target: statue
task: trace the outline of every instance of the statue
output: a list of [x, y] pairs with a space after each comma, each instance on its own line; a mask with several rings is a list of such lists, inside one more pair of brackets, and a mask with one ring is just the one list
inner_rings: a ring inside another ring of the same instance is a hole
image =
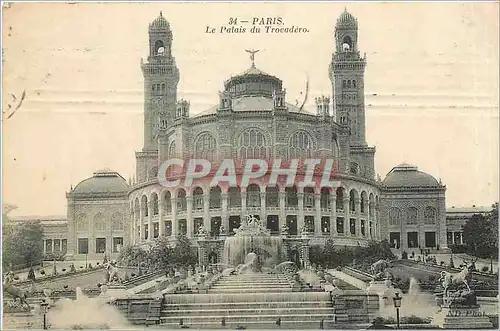
[[219, 228], [219, 235], [223, 235], [225, 234], [225, 230], [224, 225], [221, 224]]
[[471, 281], [473, 269], [477, 260], [477, 258], [469, 263], [467, 260], [463, 259], [464, 263], [463, 269], [458, 273], [451, 273], [446, 271], [442, 271], [440, 275], [441, 276], [439, 280], [444, 288], [443, 297], [444, 298], [448, 297], [450, 288], [451, 289], [457, 288], [464, 283], [469, 293], [473, 292], [470, 288], [468, 283]]
[[198, 236], [202, 237], [206, 237], [208, 234], [203, 225], [200, 225], [198, 229]]
[[105, 284], [110, 284], [114, 282], [119, 281], [118, 273], [118, 269], [110, 262], [108, 262], [105, 266], [104, 264], [105, 280]]
[[254, 60], [255, 62], [255, 53], [259, 52], [259, 50], [244, 50], [250, 54], [250, 58], [252, 62], [252, 67], [255, 67]]
[[371, 273], [377, 277], [378, 276], [383, 276], [380, 274], [383, 274], [387, 268], [391, 268], [392, 266], [392, 264], [390, 260], [388, 259], [381, 259], [371, 265]]
[[28, 304], [27, 299], [29, 295], [33, 290], [34, 282], [35, 281], [31, 280], [31, 287], [30, 291], [21, 289], [11, 284], [15, 275], [10, 271], [4, 276], [3, 287], [4, 291], [12, 296], [14, 305], [19, 298], [21, 306], [26, 305], [28, 311], [31, 311], [31, 306]]
[[285, 224], [284, 224], [281, 229], [281, 233], [287, 235], [289, 232], [289, 227]]

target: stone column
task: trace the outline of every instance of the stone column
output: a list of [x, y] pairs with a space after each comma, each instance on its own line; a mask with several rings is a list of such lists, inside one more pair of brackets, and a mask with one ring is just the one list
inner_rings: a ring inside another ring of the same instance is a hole
[[315, 229], [314, 227], [315, 235], [317, 236], [322, 234], [321, 215], [322, 215], [321, 210], [321, 195], [319, 194], [315, 194], [315, 212], [316, 210], [315, 217]]
[[462, 231], [458, 234], [460, 234], [460, 243], [458, 244], [463, 245], [463, 232]]
[[209, 214], [209, 203], [210, 193], [207, 193], [203, 195], [204, 211], [203, 218], [204, 222], [204, 226], [205, 230], [209, 233], [211, 233], [211, 222]]
[[226, 192], [222, 192], [221, 195], [222, 218], [222, 220], [221, 221], [225, 230], [225, 233], [228, 234], [229, 232], [229, 220], [228, 201], [228, 193]]
[[54, 253], [55, 239], [52, 239], [51, 246], [51, 252]]
[[344, 235], [346, 236], [350, 236], [350, 219], [349, 200], [350, 202], [349, 198], [344, 198]]
[[43, 243], [43, 253], [47, 253], [46, 248], [46, 241], [44, 238]]
[[[72, 259], [75, 254], [77, 254], [77, 241], [78, 241], [76, 233], [76, 221], [74, 207], [74, 201], [71, 199], [69, 199], [67, 205], [67, 217], [68, 221], [67, 224], [67, 254], [66, 253], [68, 259]], [[45, 241], [44, 243], [44, 251], [45, 249]]]
[[455, 238], [454, 233], [456, 233], [452, 231], [451, 233], [452, 239], [452, 244], [455, 245]]
[[153, 210], [152, 201], [148, 200], [147, 204], [148, 212], [148, 225], [147, 223], [148, 229], [148, 236], [147, 241], [151, 241], [153, 237], [153, 223], [152, 225]]
[[309, 245], [308, 243], [309, 239], [305, 240], [302, 240], [302, 259], [304, 263], [304, 268], [306, 269], [308, 268], [310, 264], [309, 255]]
[[267, 224], [267, 220], [266, 203], [266, 192], [264, 191], [265, 192], [260, 192], [260, 207], [261, 205], [260, 211], [261, 209], [260, 215], [261, 219], [263, 222], [263, 224]]
[[164, 194], [160, 193], [159, 202], [159, 211], [158, 215], [159, 221], [159, 235], [160, 237], [164, 236], [165, 229], [164, 210], [164, 204], [163, 195]]
[[186, 197], [187, 209], [186, 224], [187, 236], [188, 238], [192, 238], [194, 233], [194, 228], [193, 230], [194, 225], [194, 221], [192, 217], [193, 199], [193, 197], [190, 192]]
[[331, 210], [330, 225], [330, 236], [337, 235], [338, 235], [336, 228], [337, 216], [336, 197], [336, 193], [334, 190], [334, 193], [330, 195], [330, 206]]
[[242, 187], [241, 194], [241, 214], [242, 212], [241, 218], [242, 220], [246, 218], [247, 214], [246, 202], [247, 194], [245, 190], [244, 192]]
[[304, 226], [304, 194], [303, 192], [299, 192], [297, 193], [298, 201], [298, 212], [297, 223], [298, 233], [300, 236], [302, 230]]
[[177, 199], [172, 197], [171, 200], [171, 215], [172, 237], [175, 238], [178, 236], [179, 230], [179, 226], [177, 216]]
[[130, 242], [133, 244], [131, 245], [135, 245], [136, 229], [135, 212], [133, 208], [130, 211], [130, 219], [131, 217], [130, 226]]
[[356, 236], [357, 238], [361, 238], [362, 237], [361, 230], [361, 200], [362, 199], [358, 198], [356, 199], [355, 200], [355, 212], [356, 222], [355, 220], [356, 228]]
[[278, 194], [279, 200], [279, 225], [280, 233], [282, 228], [286, 225], [286, 214], [285, 201], [286, 195], [285, 188], [280, 186]]
[[205, 241], [201, 239], [202, 240], [198, 240], [198, 262], [200, 266], [207, 266], [207, 262], [206, 260], [207, 256], [206, 251], [206, 245]]

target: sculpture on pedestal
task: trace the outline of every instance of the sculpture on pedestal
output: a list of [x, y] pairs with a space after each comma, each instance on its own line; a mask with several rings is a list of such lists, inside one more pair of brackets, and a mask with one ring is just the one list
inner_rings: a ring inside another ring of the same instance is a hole
[[385, 270], [392, 267], [392, 262], [388, 259], [381, 259], [371, 265], [371, 272], [374, 277], [375, 280], [384, 280], [386, 275]]

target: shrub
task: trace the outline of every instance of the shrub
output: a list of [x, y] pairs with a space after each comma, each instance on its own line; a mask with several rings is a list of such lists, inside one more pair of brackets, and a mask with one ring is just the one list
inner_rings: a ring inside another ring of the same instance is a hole
[[412, 316], [406, 317], [406, 316], [401, 318], [401, 323], [406, 324], [426, 324], [430, 323], [430, 320], [428, 318], [424, 318], [413, 315], [410, 315]]
[[487, 266], [483, 266], [481, 269], [482, 272], [488, 272], [489, 271], [489, 267]]
[[63, 267], [62, 272], [65, 272], [67, 270], [64, 268]]

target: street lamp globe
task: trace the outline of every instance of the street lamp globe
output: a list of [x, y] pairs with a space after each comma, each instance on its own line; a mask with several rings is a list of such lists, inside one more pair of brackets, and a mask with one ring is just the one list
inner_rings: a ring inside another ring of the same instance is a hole
[[401, 306], [402, 298], [399, 293], [400, 292], [396, 292], [395, 295], [394, 299], [393, 297], [394, 307], [396, 308], [400, 308]]

